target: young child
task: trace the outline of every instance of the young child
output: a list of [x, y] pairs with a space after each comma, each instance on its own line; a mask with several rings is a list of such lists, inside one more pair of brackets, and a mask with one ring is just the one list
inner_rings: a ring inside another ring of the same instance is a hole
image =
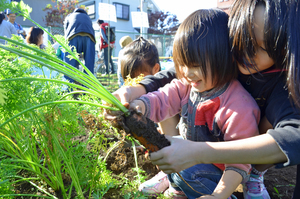
[[[241, 139], [258, 135], [258, 122], [260, 118], [260, 111], [255, 101], [236, 79], [237, 73], [237, 67], [233, 62], [230, 50], [228, 30], [228, 16], [224, 11], [213, 9], [208, 10], [200, 10], [196, 11], [186, 18], [179, 28], [175, 36], [173, 51], [175, 67], [178, 78], [165, 86], [158, 91], [147, 94], [129, 104], [131, 108], [139, 107], [141, 112], [155, 122], [160, 122], [181, 112], [181, 118], [178, 126], [181, 136], [185, 139], [198, 142], [206, 141], [217, 142]], [[217, 198], [230, 198], [236, 187], [243, 181], [247, 179], [251, 166], [247, 164], [198, 164], [177, 173], [173, 173], [168, 176], [170, 183], [170, 188], [163, 194], [176, 198], [196, 198], [202, 195], [211, 195]]]
[[140, 75], [140, 74], [144, 74], [144, 76], [151, 75], [153, 75], [160, 71], [159, 55], [156, 46], [151, 42], [147, 40], [142, 37], [139, 37], [129, 44], [123, 49], [123, 54], [120, 59], [121, 71], [122, 76], [124, 80], [126, 80], [128, 75], [132, 78], [134, 78]]
[[[122, 75], [125, 81], [128, 76], [135, 78], [142, 74], [145, 76], [150, 75], [154, 75], [160, 71], [159, 55], [156, 46], [152, 42], [147, 40], [142, 37], [140, 37], [135, 40], [131, 42], [122, 50], [122, 54], [119, 58], [120, 68]], [[148, 195], [157, 195], [163, 192], [169, 187], [169, 183], [167, 179], [167, 176], [164, 172], [160, 171], [156, 176], [149, 180], [143, 183], [139, 186], [139, 190]], [[159, 129], [161, 133], [171, 135], [179, 131], [174, 128], [170, 128], [170, 126], [174, 126], [177, 124], [173, 122], [173, 118], [169, 119], [171, 120], [166, 119], [165, 121], [158, 123]], [[178, 115], [174, 116], [177, 122]]]

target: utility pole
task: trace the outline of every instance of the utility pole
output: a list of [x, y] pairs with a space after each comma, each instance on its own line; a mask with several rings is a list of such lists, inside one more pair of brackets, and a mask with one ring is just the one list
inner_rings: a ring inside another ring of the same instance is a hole
[[[142, 18], [141, 22], [142, 20], [140, 30], [140, 35], [143, 36], [143, 19]], [[141, 10], [141, 15], [142, 17], [143, 7], [143, 0], [141, 0], [141, 7], [140, 12]]]

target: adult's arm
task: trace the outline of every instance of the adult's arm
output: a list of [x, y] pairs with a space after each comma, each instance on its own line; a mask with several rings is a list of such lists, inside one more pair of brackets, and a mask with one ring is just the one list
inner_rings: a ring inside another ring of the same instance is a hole
[[114, 96], [123, 103], [123, 104], [128, 103], [137, 98], [149, 92], [157, 91], [160, 87], [162, 87], [168, 83], [170, 83], [176, 76], [175, 68], [170, 68], [172, 69], [161, 71], [154, 75], [149, 75], [145, 77], [144, 78], [140, 83], [140, 84], [133, 86], [124, 86], [119, 89], [113, 93]]
[[284, 81], [278, 81], [270, 96], [268, 97], [267, 106], [265, 112], [266, 117], [271, 124], [274, 128], [267, 131], [267, 133], [273, 138], [280, 149], [282, 154], [283, 152], [287, 158], [287, 161], [276, 165], [279, 169], [281, 167], [300, 164], [300, 160], [299, 156], [300, 152], [300, 112], [288, 97], [288, 92], [285, 86]]
[[197, 164], [223, 163], [232, 164], [238, 163], [241, 164], [273, 164], [287, 161], [287, 158], [271, 135], [267, 134], [239, 140], [222, 142], [195, 142], [173, 138], [171, 140], [171, 146], [164, 148], [157, 152], [153, 152], [150, 157], [153, 164], [158, 165], [158, 167], [168, 174], [181, 171]]
[[147, 93], [150, 92], [156, 91], [161, 87], [162, 87], [168, 83], [170, 83], [175, 77], [176, 79], [176, 72], [174, 67], [171, 68], [167, 70], [164, 70], [159, 72], [154, 75], [149, 75], [144, 78], [140, 83], [140, 84], [144, 86]]

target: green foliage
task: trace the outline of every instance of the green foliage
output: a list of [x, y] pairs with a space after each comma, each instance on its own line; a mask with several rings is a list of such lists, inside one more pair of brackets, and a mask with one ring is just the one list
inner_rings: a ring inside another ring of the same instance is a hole
[[291, 184], [287, 185], [277, 185], [274, 187], [273, 188], [275, 192], [276, 193], [273, 192], [272, 194], [277, 197], [280, 198], [280, 199], [285, 197], [286, 195], [286, 193], [280, 193], [278, 189], [277, 188], [285, 186], [286, 187], [287, 186], [291, 187], [295, 187], [295, 185]]
[[[57, 3], [56, 4], [53, 8], [53, 5], [51, 4], [47, 4], [43, 11], [47, 11], [47, 13], [44, 20], [46, 21], [46, 26], [58, 27], [62, 27], [63, 25], [63, 23], [67, 15], [73, 12], [74, 10], [78, 5], [79, 0], [60, 0], [58, 1], [53, 1]], [[85, 9], [84, 5], [83, 7], [79, 7]]]
[[[0, 37], [8, 41], [8, 45], [0, 45], [1, 66], [0, 71], [0, 80], [1, 84], [0, 91], [0, 153], [1, 161], [0, 168], [6, 168], [5, 172], [12, 175], [4, 176], [0, 171], [0, 193], [0, 197], [8, 198], [16, 196], [37, 197], [37, 194], [14, 193], [13, 186], [21, 182], [28, 182], [35, 190], [45, 194], [44, 198], [56, 198], [54, 192], [60, 194], [62, 198], [73, 198], [75, 189], [77, 199], [86, 196], [100, 198], [104, 196], [110, 188], [122, 188], [124, 194], [132, 193], [139, 197], [136, 190], [138, 185], [144, 178], [136, 165], [138, 176], [137, 181], [117, 181], [106, 168], [105, 162], [100, 156], [100, 151], [107, 149], [107, 138], [101, 134], [103, 129], [112, 128], [100, 119], [96, 121], [96, 125], [101, 123], [101, 128], [87, 128], [85, 119], [79, 113], [86, 111], [96, 119], [102, 113], [98, 106], [114, 110], [122, 110], [125, 114], [128, 110], [108, 91], [102, 85], [86, 67], [80, 61], [77, 55], [67, 44], [62, 36], [53, 36], [43, 29], [53, 38], [81, 64], [88, 74], [82, 72], [56, 58], [51, 45], [45, 50], [40, 50], [37, 46], [24, 44], [20, 37], [15, 36], [11, 39]], [[0, 9], [10, 8], [13, 12], [17, 12], [34, 23], [29, 16], [31, 9], [22, 2], [7, 4], [4, 0], [0, 0]], [[72, 94], [62, 88], [66, 84], [69, 88], [83, 90], [75, 92], [86, 95], [79, 96], [77, 100], [73, 99]], [[63, 75], [68, 75], [80, 84], [73, 84], [63, 80]], [[82, 143], [78, 137], [86, 135], [87, 130], [90, 136]], [[107, 107], [101, 104], [102, 99], [116, 107]], [[50, 192], [44, 189], [44, 185], [51, 188], [54, 193]], [[37, 75], [36, 70], [42, 71], [43, 75]], [[50, 70], [50, 76], [46, 75], [46, 70]], [[92, 150], [88, 150], [88, 145], [92, 145]]]
[[[13, 187], [11, 184], [11, 176], [15, 176], [17, 174], [17, 170], [11, 167], [7, 167], [3, 165], [6, 163], [11, 163], [9, 159], [8, 160], [6, 156], [2, 156], [0, 159], [0, 198], [2, 198], [1, 195], [8, 194], [13, 194]], [[10, 198], [14, 198], [12, 197], [7, 197]], [[1, 142], [0, 145], [1, 147]]]
[[148, 33], [155, 34], [159, 34], [174, 35], [176, 32], [180, 24], [179, 23], [179, 19], [178, 21], [177, 16], [168, 12], [157, 11], [155, 12], [149, 12], [148, 14], [149, 24], [150, 28], [148, 29]]

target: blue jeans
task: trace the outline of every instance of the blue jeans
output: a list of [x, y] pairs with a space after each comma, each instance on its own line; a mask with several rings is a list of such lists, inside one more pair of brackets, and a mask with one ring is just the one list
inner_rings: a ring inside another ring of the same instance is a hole
[[[212, 164], [199, 164], [186, 169], [179, 172], [179, 173], [185, 181], [182, 180], [180, 176], [176, 173], [169, 174], [168, 177], [171, 184], [175, 189], [179, 191], [183, 191], [188, 198], [191, 199], [196, 198], [202, 196], [201, 194], [196, 192], [200, 192], [204, 194], [212, 194], [218, 183], [221, 178], [223, 171]], [[188, 183], [193, 189], [190, 188], [187, 184]]]
[[[90, 70], [93, 75], [94, 73], [95, 53], [95, 43], [87, 36], [83, 36], [77, 35], [79, 36], [75, 36], [72, 40], [69, 41], [69, 46], [75, 46], [77, 53], [83, 53], [84, 58], [85, 62], [85, 66]], [[64, 61], [69, 64], [78, 69], [79, 67], [79, 62], [74, 59], [70, 59], [66, 57], [70, 54], [67, 51], [64, 56]], [[70, 82], [74, 82], [74, 80], [69, 77], [65, 76], [65, 78], [69, 80]], [[86, 71], [83, 72], [87, 73]]]
[[111, 72], [114, 73], [115, 73], [114, 68], [113, 62], [111, 57], [112, 55], [112, 48], [110, 47], [106, 47], [108, 48], [104, 48], [104, 60], [106, 68], [106, 72], [108, 75], [109, 71], [109, 62], [111, 65]]

